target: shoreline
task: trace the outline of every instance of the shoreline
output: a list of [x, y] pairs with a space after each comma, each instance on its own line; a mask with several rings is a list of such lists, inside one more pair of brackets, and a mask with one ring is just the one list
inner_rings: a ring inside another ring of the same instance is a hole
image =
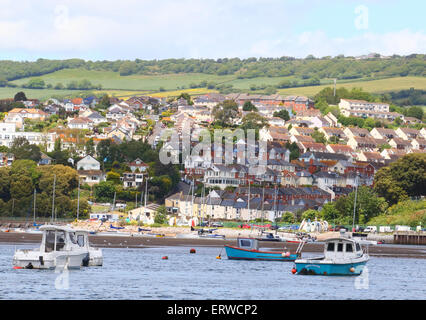
[[[191, 238], [159, 237], [142, 235], [134, 236], [116, 236], [99, 234], [89, 236], [90, 244], [95, 247], [104, 248], [137, 248], [141, 249], [146, 248], [170, 246], [193, 247], [215, 247], [220, 248], [226, 245], [236, 245], [236, 239], [203, 239]], [[393, 245], [381, 245], [369, 246], [368, 254], [373, 257], [415, 258], [420, 259], [426, 259], [426, 246]], [[11, 232], [0, 232], [0, 244], [26, 244], [41, 243], [42, 234], [38, 234]], [[285, 250], [295, 251], [299, 243], [259, 241], [259, 248], [269, 248], [273, 250]], [[319, 253], [323, 252], [323, 243], [317, 243], [306, 243], [301, 253]]]

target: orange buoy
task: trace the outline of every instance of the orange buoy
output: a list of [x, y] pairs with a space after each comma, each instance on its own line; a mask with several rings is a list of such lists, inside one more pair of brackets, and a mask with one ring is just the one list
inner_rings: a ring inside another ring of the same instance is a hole
[[191, 254], [196, 253], [196, 250], [193, 248], [191, 248], [190, 251]]
[[168, 256], [163, 256], [162, 258], [163, 260], [167, 260], [168, 258]]
[[220, 255], [215, 258], [220, 260], [221, 258], [221, 256]]
[[292, 274], [294, 274], [298, 271], [294, 268], [291, 270]]
[[353, 273], [354, 271], [355, 273], [355, 271], [354, 267], [352, 267], [348, 270]]
[[15, 266], [14, 265], [13, 269], [23, 269], [23, 267]]

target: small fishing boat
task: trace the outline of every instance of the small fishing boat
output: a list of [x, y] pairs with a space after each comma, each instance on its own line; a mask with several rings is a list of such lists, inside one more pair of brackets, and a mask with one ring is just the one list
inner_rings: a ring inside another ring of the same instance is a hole
[[304, 275], [360, 275], [369, 259], [369, 256], [363, 250], [359, 242], [353, 239], [341, 238], [333, 238], [325, 241], [323, 256], [305, 259], [300, 258], [295, 261], [295, 267], [291, 272]]
[[254, 238], [238, 238], [237, 241], [238, 246], [224, 245], [228, 259], [245, 260], [257, 260], [280, 261], [295, 261], [299, 256], [298, 250], [296, 253], [285, 252], [269, 251], [260, 251], [258, 245], [258, 240]]
[[13, 266], [17, 269], [53, 269], [57, 267], [64, 267], [65, 265], [70, 269], [78, 269], [82, 266], [89, 266], [89, 250], [82, 248], [74, 241], [74, 230], [68, 227], [51, 225], [44, 225], [39, 228], [43, 232], [42, 241], [40, 247], [36, 249], [20, 249], [15, 251], [13, 258]]

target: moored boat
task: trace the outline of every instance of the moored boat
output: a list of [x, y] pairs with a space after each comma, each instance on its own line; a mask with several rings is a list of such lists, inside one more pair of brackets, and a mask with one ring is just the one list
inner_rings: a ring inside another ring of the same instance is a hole
[[257, 260], [280, 261], [293, 261], [300, 257], [298, 253], [283, 252], [271, 251], [263, 251], [259, 250], [258, 244], [258, 240], [253, 238], [238, 238], [237, 241], [238, 246], [224, 245], [228, 259], [245, 260]]
[[52, 269], [58, 267], [62, 267], [65, 265], [70, 269], [76, 269], [89, 264], [89, 251], [84, 248], [81, 248], [74, 240], [74, 230], [67, 227], [51, 225], [45, 225], [40, 227], [40, 229], [43, 233], [42, 241], [40, 247], [36, 249], [20, 249], [15, 251], [13, 258], [13, 264], [14, 268], [36, 269]]
[[353, 239], [341, 238], [333, 238], [325, 241], [324, 250], [324, 255], [319, 257], [307, 258], [300, 258], [295, 261], [295, 269], [293, 269], [293, 273], [305, 275], [360, 275], [369, 259], [369, 256], [363, 250], [359, 242]]

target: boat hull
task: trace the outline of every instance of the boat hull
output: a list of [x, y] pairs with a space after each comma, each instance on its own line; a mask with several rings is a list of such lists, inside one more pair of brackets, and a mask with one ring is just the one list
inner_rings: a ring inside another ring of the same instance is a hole
[[20, 250], [16, 252], [13, 258], [13, 266], [17, 268], [28, 269], [48, 269], [63, 268], [66, 264], [68, 269], [79, 269], [82, 265], [83, 261], [88, 254], [83, 252], [77, 253], [51, 254], [41, 254], [37, 251]]
[[291, 254], [287, 256], [284, 252], [273, 252], [254, 250], [249, 250], [231, 246], [225, 246], [225, 248], [228, 259], [237, 260], [256, 260], [279, 261], [294, 261], [298, 258], [298, 254]]
[[296, 266], [296, 270], [297, 274], [308, 275], [342, 275], [355, 276], [361, 274], [368, 260], [359, 262], [351, 263], [319, 263], [314, 261], [300, 262], [295, 262]]

